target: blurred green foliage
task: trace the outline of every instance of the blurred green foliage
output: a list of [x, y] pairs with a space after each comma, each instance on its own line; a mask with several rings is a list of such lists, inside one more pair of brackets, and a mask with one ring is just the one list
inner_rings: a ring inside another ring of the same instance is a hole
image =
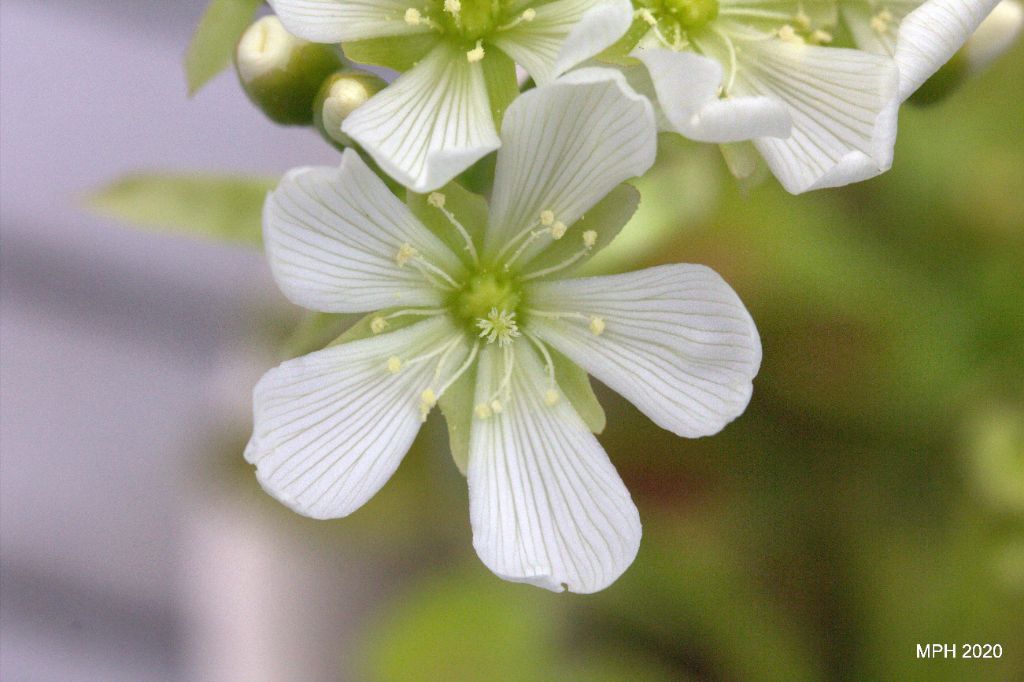
[[[735, 287], [759, 324], [766, 356], [748, 412], [716, 437], [687, 442], [661, 431], [610, 391], [598, 391], [609, 417], [603, 441], [633, 494], [646, 528], [638, 560], [616, 584], [594, 596], [556, 595], [492, 578], [472, 554], [462, 480], [449, 465], [441, 427], [426, 430], [397, 479], [345, 525], [377, 523], [407, 491], [428, 485], [424, 505], [456, 514], [439, 527], [436, 514], [388, 517], [432, 557], [408, 576], [365, 635], [362, 679], [448, 679], [1001, 680], [1024, 679], [1024, 125], [1024, 49], [1020, 45], [984, 75], [936, 106], [903, 109], [894, 169], [882, 177], [852, 187], [792, 197], [770, 180], [757, 188], [740, 188], [727, 176], [716, 149], [663, 139], [659, 165], [641, 183], [641, 210], [600, 264], [622, 270], [639, 254], [650, 264], [681, 261], [710, 264]], [[1004, 656], [999, 661], [917, 660], [917, 643], [1001, 643]], [[427, 456], [432, 475], [422, 480], [413, 471]]]

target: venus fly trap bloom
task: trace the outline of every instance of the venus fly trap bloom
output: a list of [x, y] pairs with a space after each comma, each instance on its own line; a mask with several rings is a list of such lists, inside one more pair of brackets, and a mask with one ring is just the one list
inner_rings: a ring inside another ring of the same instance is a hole
[[402, 204], [350, 149], [344, 152], [340, 168], [303, 168], [290, 172], [265, 202], [265, 247], [277, 282], [293, 302], [318, 311], [371, 313], [334, 346], [284, 363], [264, 376], [254, 392], [254, 433], [245, 454], [266, 490], [299, 513], [318, 518], [342, 518], [362, 506], [393, 474], [430, 411], [438, 405], [447, 419], [453, 456], [468, 480], [474, 546], [484, 563], [500, 577], [557, 591], [594, 592], [612, 583], [634, 559], [641, 535], [639, 512], [593, 432], [602, 430], [605, 418], [587, 383], [587, 372], [626, 397], [658, 424], [686, 438], [714, 434], [746, 408], [761, 356], [758, 334], [744, 306], [722, 278], [700, 265], [671, 265], [615, 276], [567, 278], [578, 265], [611, 240], [636, 206], [637, 192], [621, 182], [643, 173], [655, 159], [655, 128], [651, 103], [631, 90], [617, 71], [584, 68], [519, 97], [504, 116], [491, 205], [454, 184]]
[[998, 3], [998, 0], [866, 0], [841, 0], [842, 14], [858, 47], [868, 51], [893, 57], [899, 69], [899, 94], [901, 102], [908, 97], [956, 53]]
[[406, 73], [346, 119], [341, 130], [365, 149], [383, 169], [402, 184], [418, 192], [436, 190], [500, 144], [496, 121], [518, 91], [514, 63], [520, 64], [541, 85], [614, 43], [630, 25], [629, 0], [331, 0], [273, 0], [269, 1], [288, 30], [314, 42], [343, 42], [346, 53], [355, 61], [394, 68]]
[[[645, 65], [647, 74], [633, 72], [658, 99], [663, 116], [662, 125], [697, 141], [726, 143], [750, 140], [786, 189], [792, 193], [847, 184], [874, 176], [890, 167], [896, 128], [897, 73], [891, 59], [857, 50], [832, 47], [836, 10], [834, 3], [792, 0], [634, 0], [636, 18], [627, 38], [615, 48], [621, 55], [635, 46], [631, 54]], [[736, 146], [727, 148], [727, 159], [746, 150]]]

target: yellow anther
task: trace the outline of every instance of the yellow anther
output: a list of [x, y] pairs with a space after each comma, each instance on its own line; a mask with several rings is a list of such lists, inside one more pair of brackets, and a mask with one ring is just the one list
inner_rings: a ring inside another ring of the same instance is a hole
[[431, 388], [426, 388], [421, 394], [421, 402], [425, 405], [431, 407], [435, 406], [437, 401], [437, 397], [435, 393]]
[[500, 414], [503, 410], [503, 404], [498, 400], [496, 399], [491, 401], [490, 405], [490, 409], [493, 414]]
[[657, 20], [649, 9], [644, 8], [639, 10], [638, 15], [644, 22], [653, 27], [657, 25]]
[[410, 260], [418, 255], [417, 250], [408, 243], [402, 244], [397, 253], [395, 259], [398, 266], [402, 267], [406, 265]]
[[428, 204], [436, 208], [444, 208], [446, 202], [446, 198], [444, 194], [439, 192], [431, 192], [427, 198]]
[[448, 12], [449, 14], [456, 15], [461, 11], [461, 4], [460, 0], [445, 0], [444, 5], [444, 11]]
[[528, 8], [523, 11], [521, 16], [523, 20], [528, 22], [533, 21], [536, 17], [536, 10], [532, 8]]
[[553, 406], [558, 403], [560, 398], [559, 394], [556, 390], [552, 389], [548, 389], [544, 395], [544, 400], [547, 406]]
[[551, 227], [551, 234], [553, 239], [557, 240], [562, 238], [565, 234], [567, 230], [566, 225], [560, 221], [556, 221]]
[[818, 29], [811, 34], [810, 39], [814, 44], [830, 44], [833, 40], [833, 35], [829, 32], [824, 30]]
[[541, 224], [545, 226], [549, 226], [553, 224], [555, 220], [555, 214], [550, 210], [543, 210], [540, 214], [540, 220]]
[[478, 40], [475, 47], [467, 52], [466, 56], [469, 63], [475, 63], [484, 59], [485, 55], [485, 51], [482, 45], [482, 42]]
[[606, 327], [604, 320], [598, 316], [591, 316], [589, 326], [590, 331], [596, 336], [598, 336], [602, 334]]
[[422, 17], [419, 10], [409, 7], [404, 14], [404, 19], [407, 24], [415, 26], [421, 24]]
[[583, 233], [582, 237], [583, 243], [586, 249], [591, 249], [595, 246], [597, 239], [597, 232], [593, 230], [588, 230]]
[[486, 419], [492, 416], [492, 411], [490, 407], [486, 404], [481, 403], [475, 406], [474, 412], [477, 417], [481, 419]]
[[806, 31], [810, 28], [811, 22], [810, 18], [801, 8], [793, 17], [795, 23], [801, 30]]
[[787, 24], [778, 29], [778, 37], [785, 42], [803, 42], [803, 38], [797, 34], [794, 28], [791, 25]]
[[370, 327], [373, 334], [379, 334], [383, 332], [389, 325], [386, 319], [380, 316], [376, 316], [371, 320]]
[[883, 8], [877, 15], [880, 19], [887, 22], [892, 22], [893, 16], [889, 10]]
[[396, 356], [391, 356], [387, 362], [387, 370], [393, 374], [397, 374], [401, 370], [402, 366], [402, 361]]

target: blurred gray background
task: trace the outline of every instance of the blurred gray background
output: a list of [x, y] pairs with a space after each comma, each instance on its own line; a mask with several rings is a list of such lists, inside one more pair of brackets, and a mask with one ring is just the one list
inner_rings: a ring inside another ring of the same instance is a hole
[[[0, 7], [2, 238], [2, 277], [0, 443], [3, 458], [0, 497], [0, 676], [5, 680], [275, 679], [280, 673], [262, 666], [272, 634], [259, 632], [260, 604], [240, 599], [245, 630], [209, 626], [219, 615], [203, 612], [202, 590], [244, 588], [228, 562], [222, 576], [190, 570], [190, 562], [248, 561], [249, 581], [279, 548], [237, 528], [247, 521], [211, 512], [186, 492], [206, 435], [218, 420], [244, 419], [249, 388], [270, 357], [254, 344], [253, 321], [284, 307], [259, 253], [144, 233], [87, 215], [79, 207], [83, 194], [127, 171], [149, 168], [275, 174], [295, 165], [332, 162], [332, 152], [309, 132], [271, 127], [245, 100], [231, 73], [224, 73], [190, 102], [180, 64], [189, 36], [205, 5], [204, 0], [5, 0]], [[250, 666], [218, 657], [216, 638], [196, 636], [205, 627], [241, 641], [224, 647]], [[327, 643], [302, 642], [291, 655], [302, 656]], [[267, 657], [287, 666], [289, 652]]]

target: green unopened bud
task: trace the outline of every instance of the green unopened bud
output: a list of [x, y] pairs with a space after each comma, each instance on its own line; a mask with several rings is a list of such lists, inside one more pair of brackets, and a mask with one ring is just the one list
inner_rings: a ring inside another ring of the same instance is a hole
[[960, 50], [916, 91], [909, 99], [912, 104], [928, 105], [941, 101], [963, 84], [970, 77], [978, 74], [1011, 46], [1019, 34], [1024, 18], [1024, 10], [1017, 0], [1002, 0], [968, 39]]
[[314, 124], [324, 137], [333, 144], [340, 147], [351, 146], [352, 142], [341, 130], [342, 122], [356, 109], [388, 85], [383, 79], [371, 73], [360, 71], [343, 70], [330, 75], [323, 83], [313, 105]]
[[339, 49], [335, 46], [307, 42], [288, 33], [276, 16], [266, 16], [255, 22], [243, 34], [235, 51], [235, 65], [241, 85], [253, 103], [275, 122], [287, 125], [310, 125], [313, 121], [313, 103], [324, 79], [343, 65]]

